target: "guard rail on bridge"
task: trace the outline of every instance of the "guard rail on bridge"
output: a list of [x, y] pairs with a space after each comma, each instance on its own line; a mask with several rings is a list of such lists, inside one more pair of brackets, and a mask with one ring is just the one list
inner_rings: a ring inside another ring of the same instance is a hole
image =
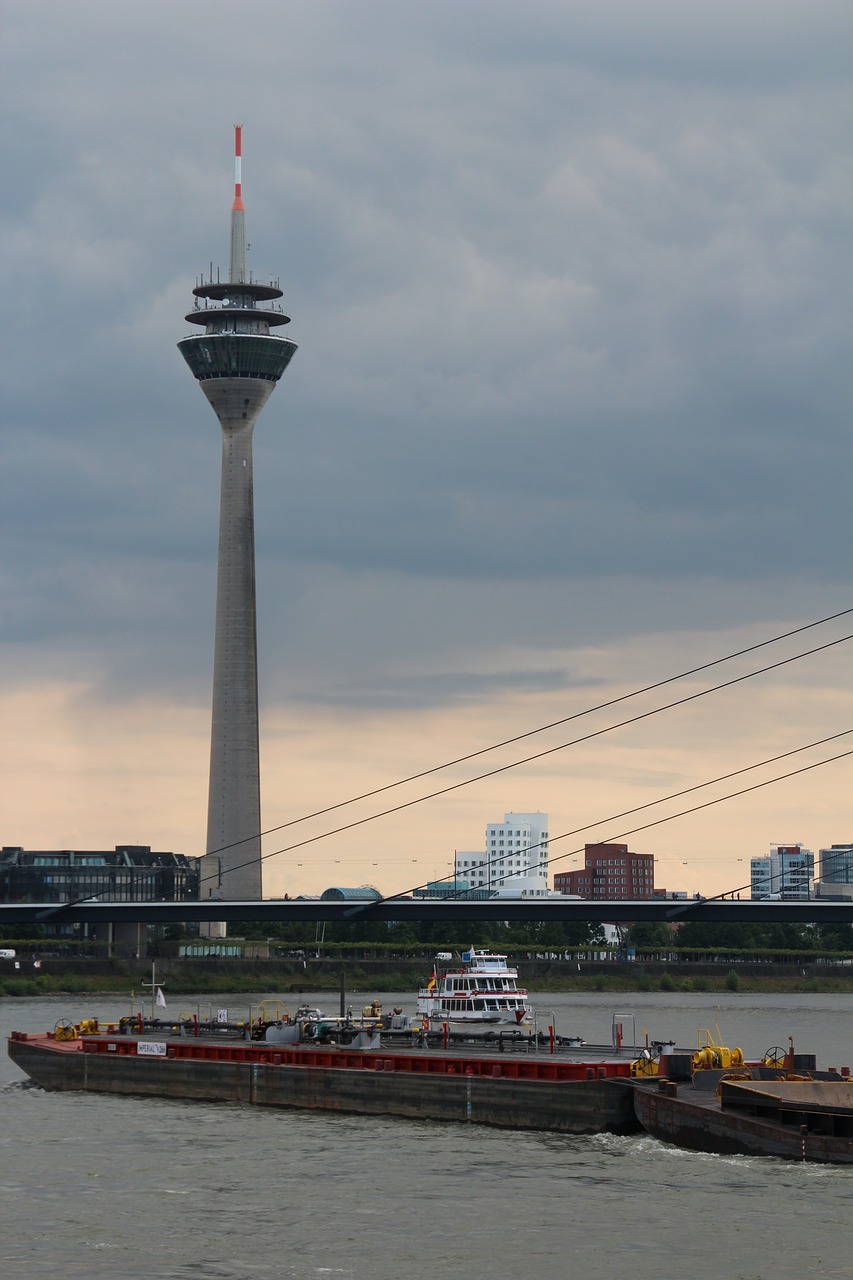
[[67, 903], [0, 903], [0, 925], [15, 926], [52, 923], [89, 923], [221, 921], [231, 925], [249, 921], [316, 922], [384, 921], [389, 922], [426, 921], [542, 921], [624, 922], [659, 921], [678, 924], [686, 920], [732, 923], [794, 922], [801, 924], [853, 923], [853, 902], [818, 900], [798, 901], [709, 899], [600, 901], [571, 898], [458, 900], [454, 901], [394, 897], [363, 903], [316, 899], [267, 899], [259, 901], [141, 902], [90, 900]]

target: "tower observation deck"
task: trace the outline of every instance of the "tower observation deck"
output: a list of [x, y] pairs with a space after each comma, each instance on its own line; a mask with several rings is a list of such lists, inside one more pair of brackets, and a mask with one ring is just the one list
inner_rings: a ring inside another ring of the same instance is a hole
[[252, 440], [256, 419], [297, 349], [296, 343], [270, 331], [290, 323], [277, 300], [283, 296], [277, 280], [263, 285], [248, 273], [241, 177], [242, 128], [235, 126], [235, 192], [231, 215], [231, 244], [228, 280], [214, 279], [212, 265], [207, 279], [200, 279], [193, 291], [196, 301], [186, 320], [204, 330], [182, 340], [177, 346], [217, 416], [222, 432], [222, 461], [207, 844], [207, 854], [218, 857], [218, 876], [202, 869], [201, 896], [249, 900], [262, 898], [260, 791]]

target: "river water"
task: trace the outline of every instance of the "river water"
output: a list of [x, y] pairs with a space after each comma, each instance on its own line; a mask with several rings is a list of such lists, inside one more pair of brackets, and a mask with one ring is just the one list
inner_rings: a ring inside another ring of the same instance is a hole
[[[5, 1277], [167, 1280], [393, 1280], [557, 1278], [577, 1275], [585, 1280], [722, 1276], [727, 1280], [853, 1279], [853, 1169], [793, 1164], [771, 1159], [710, 1156], [676, 1150], [646, 1137], [579, 1137], [494, 1130], [471, 1126], [160, 1100], [45, 1092], [30, 1085], [5, 1055], [0, 1062], [0, 1273]], [[698, 1029], [719, 1026], [723, 1042], [754, 1056], [794, 1035], [797, 1050], [817, 1053], [819, 1067], [853, 1065], [853, 996], [645, 993], [618, 997], [568, 994], [533, 999], [542, 1010], [555, 1011], [558, 1033], [609, 1043], [613, 1014], [633, 1014], [638, 1034], [695, 1047]], [[129, 1009], [127, 1001], [111, 997], [0, 999], [0, 1033], [49, 1030], [60, 1017], [115, 1017]], [[251, 996], [215, 998], [236, 1017], [244, 1015]], [[195, 1009], [196, 1001], [184, 997], [168, 1011]], [[385, 995], [384, 1007], [410, 1005], [397, 995]]]

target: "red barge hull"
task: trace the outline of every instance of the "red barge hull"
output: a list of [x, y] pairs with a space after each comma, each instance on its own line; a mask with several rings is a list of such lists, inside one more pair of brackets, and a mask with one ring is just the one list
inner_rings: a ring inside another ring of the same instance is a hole
[[488, 1057], [433, 1052], [355, 1051], [339, 1048], [287, 1048], [251, 1042], [201, 1044], [189, 1039], [160, 1042], [158, 1047], [134, 1037], [91, 1036], [68, 1042], [57, 1041], [51, 1036], [13, 1032], [7, 1046], [11, 1060], [46, 1090], [72, 1090], [192, 1100], [475, 1123], [500, 1127], [582, 1134], [603, 1132], [626, 1133], [639, 1131], [627, 1062], [573, 1062], [511, 1054]]

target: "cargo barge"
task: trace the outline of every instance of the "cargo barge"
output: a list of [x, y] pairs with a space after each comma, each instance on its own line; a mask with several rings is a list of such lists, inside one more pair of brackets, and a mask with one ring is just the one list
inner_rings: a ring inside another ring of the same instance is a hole
[[817, 1072], [813, 1055], [773, 1049], [760, 1060], [748, 1063], [739, 1049], [728, 1050], [706, 1031], [696, 1052], [679, 1051], [670, 1041], [639, 1050], [622, 1046], [623, 1015], [614, 1015], [614, 1047], [586, 1045], [575, 1038], [525, 1036], [519, 1030], [473, 1040], [409, 1027], [406, 1017], [379, 1018], [376, 1004], [367, 1008], [360, 1023], [303, 1009], [304, 1020], [259, 1020], [225, 1025], [193, 1019], [171, 1024], [134, 1016], [101, 1026], [93, 1020], [75, 1025], [64, 1019], [48, 1034], [13, 1032], [8, 1042], [9, 1057], [47, 1091], [69, 1090], [470, 1123], [571, 1134], [642, 1132], [683, 1148], [725, 1155], [755, 1155], [824, 1163], [853, 1164], [853, 1083], [848, 1072]]
[[826, 1073], [815, 1073], [819, 1078], [788, 1078], [783, 1072], [774, 1078], [743, 1078], [743, 1073], [722, 1074], [717, 1081], [704, 1082], [699, 1076], [686, 1085], [660, 1078], [654, 1083], [637, 1087], [634, 1092], [635, 1113], [643, 1129], [655, 1138], [682, 1148], [722, 1155], [778, 1156], [789, 1160], [853, 1165], [853, 1081]]
[[579, 1134], [605, 1132], [628, 1133], [639, 1130], [630, 1084], [631, 1060], [568, 1061], [553, 1055], [520, 1052], [488, 1053], [483, 1050], [379, 1047], [367, 1050], [343, 1046], [290, 1045], [248, 1040], [231, 1042], [180, 1037], [159, 1039], [100, 1031], [63, 1040], [55, 1032], [42, 1035], [13, 1032], [8, 1042], [9, 1058], [38, 1084], [47, 1090], [74, 1090], [195, 1100], [475, 1123], [503, 1127]]

